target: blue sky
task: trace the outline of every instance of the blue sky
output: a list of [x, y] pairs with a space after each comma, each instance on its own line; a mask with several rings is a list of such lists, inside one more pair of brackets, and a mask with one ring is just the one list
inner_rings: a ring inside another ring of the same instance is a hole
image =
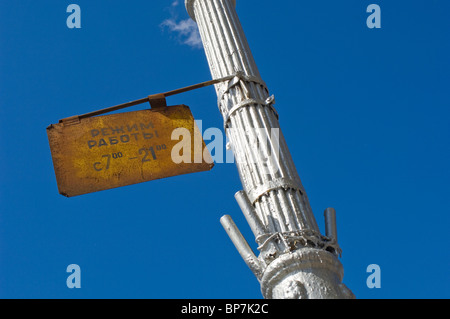
[[[0, 3], [0, 298], [261, 298], [259, 283], [238, 254], [219, 223], [222, 214], [230, 214], [252, 246], [256, 248], [251, 232], [234, 199], [234, 193], [242, 189], [235, 164], [217, 164], [211, 171], [186, 175], [70, 198], [58, 194], [45, 127], [63, 118], [211, 79], [204, 51], [198, 45], [182, 1], [104, 0], [87, 1], [17, 0]], [[281, 126], [320, 228], [324, 233], [323, 210], [330, 206], [337, 210], [338, 234], [345, 272], [344, 282], [358, 298], [448, 298], [450, 256], [448, 252], [450, 155], [449, 141], [450, 27], [450, 2], [442, 0], [384, 1], [379, 0], [313, 1], [237, 0], [237, 10], [263, 79], [275, 97]], [[168, 104], [188, 104], [195, 118], [202, 121], [204, 128], [223, 126], [212, 87], [168, 98]], [[371, 2], [381, 6], [382, 29], [368, 29], [366, 8]], [[81, 289], [69, 289], [66, 285], [66, 266], [77, 263], [81, 269]], [[81, 6], [81, 29], [68, 29], [66, 8], [71, 2]], [[369, 264], [378, 264], [381, 269], [381, 289], [369, 289], [366, 284]]]

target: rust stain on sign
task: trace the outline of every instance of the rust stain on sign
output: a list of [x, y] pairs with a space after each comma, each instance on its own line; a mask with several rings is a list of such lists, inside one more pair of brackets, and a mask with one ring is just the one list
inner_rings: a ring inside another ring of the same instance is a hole
[[80, 119], [75, 116], [61, 121], [48, 127], [47, 131], [59, 192], [63, 195], [69, 197], [138, 183], [173, 176], [209, 170], [214, 166], [213, 161], [207, 149], [189, 108], [184, 105], [173, 106]]

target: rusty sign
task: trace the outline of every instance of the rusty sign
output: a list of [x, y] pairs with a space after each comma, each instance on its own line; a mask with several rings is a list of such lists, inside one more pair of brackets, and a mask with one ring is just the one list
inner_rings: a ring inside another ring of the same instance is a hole
[[69, 197], [138, 183], [178, 175], [209, 170], [214, 166], [213, 161], [207, 149], [189, 108], [184, 105], [166, 107], [86, 118], [72, 117], [51, 125], [47, 128], [47, 132], [59, 191], [63, 195]]

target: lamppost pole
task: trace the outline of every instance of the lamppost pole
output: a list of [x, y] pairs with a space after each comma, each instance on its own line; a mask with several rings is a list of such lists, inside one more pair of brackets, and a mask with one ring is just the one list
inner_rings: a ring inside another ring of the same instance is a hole
[[190, 17], [197, 22], [203, 44], [213, 79], [236, 75], [231, 81], [215, 84], [219, 108], [224, 120], [225, 130], [234, 153], [243, 189], [234, 195], [254, 234], [260, 254], [256, 256], [228, 214], [222, 217], [221, 222], [242, 257], [260, 282], [264, 298], [353, 298], [353, 293], [342, 283], [343, 275], [343, 268], [338, 258], [341, 251], [337, 242], [335, 211], [331, 207], [325, 210], [326, 236], [321, 235], [307, 197], [279, 126], [278, 115], [274, 107], [274, 99], [261, 77], [251, 52], [235, 9], [236, 0], [186, 0], [185, 4]]

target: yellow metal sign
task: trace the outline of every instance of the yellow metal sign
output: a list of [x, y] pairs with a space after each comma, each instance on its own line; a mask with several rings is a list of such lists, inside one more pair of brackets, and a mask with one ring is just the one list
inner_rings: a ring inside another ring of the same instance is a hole
[[60, 123], [50, 125], [47, 130], [59, 192], [63, 195], [69, 197], [143, 182], [178, 175], [209, 170], [214, 166], [213, 161], [207, 149], [189, 108], [184, 105], [177, 105], [146, 110], [79, 119], [75, 117], [60, 121]]

